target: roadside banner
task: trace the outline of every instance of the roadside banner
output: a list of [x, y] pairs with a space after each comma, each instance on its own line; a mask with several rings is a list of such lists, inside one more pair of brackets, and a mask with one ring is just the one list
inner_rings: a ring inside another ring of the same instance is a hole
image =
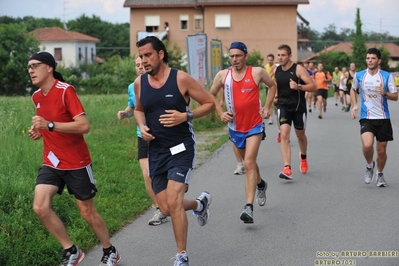
[[212, 39], [210, 42], [211, 52], [211, 75], [212, 79], [214, 78], [218, 71], [222, 70], [223, 63], [222, 48], [222, 43], [221, 41], [216, 39]]
[[194, 35], [190, 35], [186, 37], [187, 47], [188, 71], [189, 74], [195, 79], [204, 87], [207, 83], [207, 56], [206, 58], [207, 50], [207, 38], [206, 34], [198, 34]]

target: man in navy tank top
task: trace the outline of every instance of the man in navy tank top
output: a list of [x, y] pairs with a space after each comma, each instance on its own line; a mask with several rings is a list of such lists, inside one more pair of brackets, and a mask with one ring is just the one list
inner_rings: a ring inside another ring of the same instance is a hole
[[[204, 190], [196, 200], [183, 199], [188, 186], [190, 175], [194, 165], [195, 143], [192, 120], [206, 115], [216, 109], [213, 100], [197, 81], [185, 72], [168, 67], [168, 53], [163, 43], [157, 37], [149, 36], [135, 43], [146, 72], [137, 78], [134, 83], [134, 89], [136, 97], [136, 109], [134, 115], [144, 140], [149, 142], [148, 150], [149, 170], [149, 175], [152, 179], [152, 186], [159, 206], [163, 214], [171, 217], [177, 249], [177, 253], [174, 266], [188, 266], [189, 262], [186, 250], [188, 229], [187, 210], [193, 210], [201, 227], [207, 223], [209, 216], [209, 206], [211, 202], [211, 195]], [[198, 107], [190, 111], [189, 107], [190, 97], [199, 103]]]

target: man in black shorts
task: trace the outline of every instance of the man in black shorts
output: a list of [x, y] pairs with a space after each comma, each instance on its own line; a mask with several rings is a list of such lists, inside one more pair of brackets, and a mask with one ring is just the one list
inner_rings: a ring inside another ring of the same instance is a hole
[[292, 180], [291, 159], [291, 150], [289, 142], [290, 133], [292, 122], [294, 126], [300, 149], [300, 170], [302, 174], [308, 172], [307, 149], [307, 138], [305, 134], [307, 111], [306, 105], [305, 92], [315, 92], [317, 89], [312, 79], [305, 68], [291, 61], [292, 54], [291, 49], [288, 45], [283, 44], [278, 47], [278, 52], [277, 56], [280, 65], [276, 69], [275, 74], [275, 78], [277, 85], [277, 91], [278, 99], [276, 104], [278, 111], [278, 123], [280, 124], [281, 138], [280, 148], [284, 165], [284, 169], [280, 172], [279, 177], [283, 179]]
[[84, 253], [71, 240], [63, 223], [51, 208], [52, 199], [57, 193], [62, 194], [65, 185], [69, 193], [74, 195], [76, 203], [82, 217], [89, 225], [100, 241], [103, 247], [103, 256], [101, 260], [101, 265], [114, 266], [121, 260], [120, 254], [110, 242], [109, 234], [105, 223], [101, 216], [97, 213], [93, 199], [97, 191], [91, 165], [92, 162], [88, 148], [83, 136], [90, 131], [89, 123], [82, 105], [73, 86], [65, 83], [61, 74], [55, 71], [57, 63], [52, 55], [46, 52], [36, 52], [28, 59], [28, 71], [34, 85], [40, 88], [31, 96], [37, 113], [32, 119], [32, 126], [28, 132], [31, 139], [36, 140], [43, 138], [43, 164], [39, 170], [34, 193], [33, 209], [43, 225], [58, 241], [64, 249], [62, 266], [77, 266], [84, 258]]
[[[360, 119], [362, 148], [363, 154], [366, 161], [366, 169], [364, 175], [365, 184], [370, 184], [374, 178], [374, 171], [375, 165], [377, 165], [376, 180], [377, 187], [385, 187], [386, 183], [383, 172], [387, 159], [386, 149], [388, 141], [393, 141], [393, 133], [387, 101], [389, 100], [398, 101], [398, 96], [397, 89], [395, 85], [393, 76], [388, 72], [378, 69], [381, 62], [381, 52], [376, 48], [369, 48], [366, 53], [366, 57], [367, 69], [358, 72], [354, 75], [351, 90], [351, 100], [353, 104], [351, 115], [353, 120], [356, 116], [356, 112], [359, 108], [357, 104], [357, 90], [359, 90], [360, 96]], [[373, 160], [374, 150], [374, 136], [377, 141], [376, 149], [377, 153], [376, 164]]]

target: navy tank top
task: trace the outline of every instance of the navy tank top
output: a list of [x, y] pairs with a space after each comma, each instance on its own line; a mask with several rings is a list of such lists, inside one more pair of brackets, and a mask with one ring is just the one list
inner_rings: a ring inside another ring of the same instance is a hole
[[[150, 133], [156, 138], [149, 142], [148, 156], [149, 162], [149, 171], [151, 176], [166, 172], [170, 168], [176, 166], [187, 166], [193, 169], [195, 149], [195, 139], [192, 122], [185, 122], [173, 127], [164, 127], [159, 121], [160, 115], [165, 114], [165, 110], [176, 110], [180, 112], [187, 112], [189, 109], [188, 104], [179, 90], [177, 83], [177, 74], [178, 70], [171, 68], [169, 76], [167, 80], [163, 86], [159, 88], [154, 88], [149, 84], [147, 73], [141, 75], [141, 82], [140, 101], [144, 110], [146, 120], [146, 124], [150, 129]], [[170, 148], [180, 144], [183, 143], [186, 150], [174, 155], [171, 154]]]

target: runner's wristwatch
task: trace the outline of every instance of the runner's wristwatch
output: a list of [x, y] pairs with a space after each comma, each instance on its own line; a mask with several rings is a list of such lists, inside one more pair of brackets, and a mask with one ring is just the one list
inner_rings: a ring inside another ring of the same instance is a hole
[[47, 127], [48, 125], [48, 129], [51, 133], [53, 131], [54, 127], [54, 122], [50, 121], [49, 123], [48, 121]]
[[194, 117], [193, 118], [193, 113], [191, 111], [187, 111], [187, 121], [191, 122], [192, 121]]

